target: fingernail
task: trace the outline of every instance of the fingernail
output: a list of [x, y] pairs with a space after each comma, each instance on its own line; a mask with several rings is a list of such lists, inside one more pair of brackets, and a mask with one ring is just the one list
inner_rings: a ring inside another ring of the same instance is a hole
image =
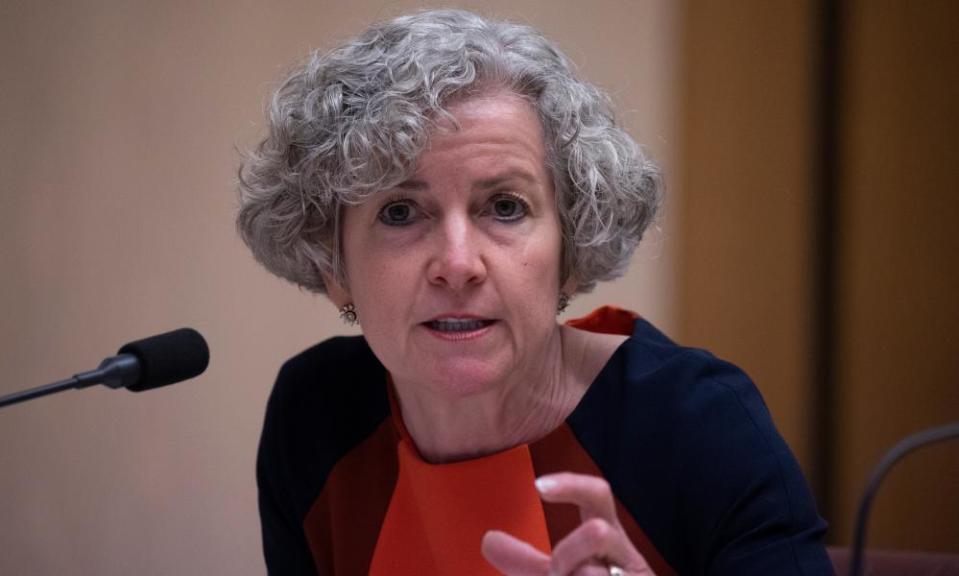
[[557, 482], [551, 478], [545, 477], [540, 477], [535, 480], [535, 485], [538, 491], [542, 494], [548, 493], [557, 487]]

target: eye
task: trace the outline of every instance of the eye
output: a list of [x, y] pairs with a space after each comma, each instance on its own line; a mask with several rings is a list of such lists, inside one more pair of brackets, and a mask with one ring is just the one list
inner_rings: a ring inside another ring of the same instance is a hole
[[378, 217], [381, 222], [389, 226], [405, 226], [414, 222], [419, 216], [418, 209], [412, 202], [403, 200], [391, 202], [384, 206], [379, 213]]
[[519, 220], [525, 217], [528, 213], [528, 205], [521, 199], [511, 195], [500, 195], [493, 198], [491, 202], [491, 214], [498, 220], [506, 222], [511, 222]]

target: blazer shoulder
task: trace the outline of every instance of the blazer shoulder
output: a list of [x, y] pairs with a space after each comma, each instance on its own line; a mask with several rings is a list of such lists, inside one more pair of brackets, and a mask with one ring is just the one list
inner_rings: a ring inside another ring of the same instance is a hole
[[286, 361], [280, 370], [268, 402], [264, 427], [264, 437], [280, 433], [309, 442], [325, 444], [355, 441], [357, 436], [363, 436], [389, 413], [386, 370], [378, 360], [362, 336], [349, 337], [334, 337], [309, 348]]

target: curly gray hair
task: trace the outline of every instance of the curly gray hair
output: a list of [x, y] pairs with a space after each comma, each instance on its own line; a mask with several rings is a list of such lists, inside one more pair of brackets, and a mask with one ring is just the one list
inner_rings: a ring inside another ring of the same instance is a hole
[[268, 134], [248, 156], [240, 170], [238, 229], [259, 262], [275, 274], [316, 292], [325, 292], [324, 274], [345, 286], [348, 280], [340, 261], [339, 232], [340, 210], [343, 204], [361, 203], [374, 192], [394, 187], [409, 177], [438, 117], [450, 117], [445, 108], [454, 100], [494, 88], [506, 88], [529, 100], [543, 124], [548, 166], [553, 175], [563, 233], [562, 282], [572, 276], [580, 292], [590, 291], [598, 281], [620, 277], [655, 214], [662, 195], [658, 171], [629, 136], [615, 124], [608, 98], [597, 88], [577, 78], [566, 58], [536, 31], [527, 26], [489, 20], [465, 11], [441, 10], [408, 15], [371, 27], [347, 44], [326, 54], [314, 53], [293, 69], [274, 95], [268, 109]]

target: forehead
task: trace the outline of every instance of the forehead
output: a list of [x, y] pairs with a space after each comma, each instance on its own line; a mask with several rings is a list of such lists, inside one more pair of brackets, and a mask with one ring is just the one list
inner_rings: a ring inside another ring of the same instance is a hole
[[429, 144], [418, 160], [416, 170], [417, 174], [438, 169], [449, 169], [451, 165], [520, 164], [538, 176], [545, 176], [545, 148], [543, 130], [538, 116], [533, 107], [525, 98], [508, 91], [497, 91], [456, 101], [446, 107], [449, 115], [438, 119], [430, 134]]
[[[445, 105], [445, 109], [452, 115], [458, 118], [463, 117], [493, 119], [504, 115], [531, 121], [538, 124], [538, 120], [532, 103], [526, 98], [507, 88], [491, 88], [473, 92], [468, 95], [455, 98]], [[447, 130], [452, 128], [451, 122], [441, 119], [437, 124], [442, 128]]]

